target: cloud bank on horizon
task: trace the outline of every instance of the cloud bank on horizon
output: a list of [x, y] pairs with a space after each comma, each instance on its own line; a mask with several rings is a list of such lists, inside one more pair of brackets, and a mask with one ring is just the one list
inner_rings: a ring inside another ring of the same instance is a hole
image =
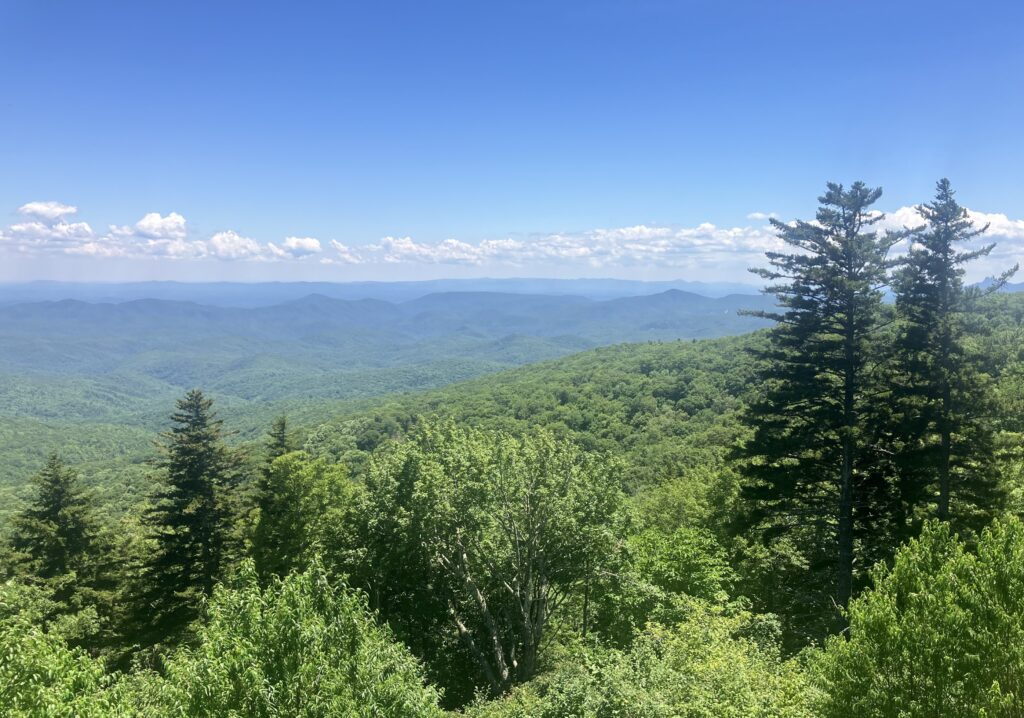
[[[0, 229], [0, 255], [30, 257], [57, 256], [105, 259], [301, 264], [385, 270], [389, 267], [457, 267], [484, 272], [500, 270], [525, 272], [538, 269], [565, 273], [602, 271], [608, 275], [628, 276], [639, 270], [670, 270], [722, 279], [742, 279], [746, 268], [763, 264], [763, 253], [785, 248], [769, 221], [775, 213], [751, 212], [745, 226], [723, 227], [707, 222], [692, 227], [639, 225], [568, 232], [557, 232], [468, 242], [452, 238], [437, 242], [419, 242], [409, 236], [388, 236], [358, 246], [331, 239], [289, 236], [277, 241], [260, 242], [228, 228], [204, 237], [195, 235], [183, 214], [150, 212], [131, 225], [109, 225], [106, 230], [95, 230], [88, 222], [75, 220], [79, 207], [55, 201], [31, 201], [16, 209], [20, 220]], [[990, 227], [977, 244], [997, 242], [996, 251], [973, 267], [976, 280], [1024, 260], [1024, 219], [1010, 219], [1007, 215], [968, 210], [977, 227]], [[895, 229], [918, 226], [923, 222], [915, 207], [902, 207], [886, 214], [878, 229]]]

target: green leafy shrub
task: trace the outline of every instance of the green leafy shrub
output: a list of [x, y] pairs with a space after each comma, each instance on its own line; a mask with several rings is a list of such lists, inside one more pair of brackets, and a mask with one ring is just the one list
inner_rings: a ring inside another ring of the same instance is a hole
[[131, 687], [122, 687], [122, 698], [140, 715], [181, 716], [244, 716], [253, 718], [343, 716], [385, 718], [413, 718], [439, 715], [437, 692], [425, 687], [420, 667], [405, 647], [395, 642], [387, 629], [378, 626], [366, 608], [362, 595], [332, 584], [317, 561], [307, 572], [273, 580], [266, 589], [261, 589], [251, 562], [245, 563], [234, 586], [217, 588], [209, 608], [209, 623], [200, 630], [198, 646], [182, 649], [167, 661], [163, 679], [148, 673], [133, 679]]
[[469, 711], [473, 718], [791, 718], [809, 718], [811, 689], [798, 664], [780, 659], [777, 643], [755, 636], [759, 619], [744, 612], [730, 612], [702, 601], [687, 601], [687, 618], [674, 626], [653, 625], [635, 639], [629, 651], [606, 648], [581, 648], [557, 663], [556, 669], [515, 690], [503, 700], [480, 704]]
[[68, 647], [63, 634], [77, 634], [81, 630], [73, 616], [53, 623], [47, 631], [43, 629], [44, 616], [51, 612], [50, 603], [38, 589], [10, 582], [0, 585], [0, 707], [4, 716], [41, 718], [74, 717], [88, 718], [107, 715], [103, 689], [106, 682], [102, 664], [88, 656], [83, 650]]
[[982, 535], [973, 553], [941, 523], [929, 524], [920, 537], [899, 550], [892, 568], [876, 567], [873, 587], [850, 605], [850, 638], [832, 637], [814, 665], [823, 689], [822, 713], [826, 716], [930, 717], [961, 718], [985, 716], [992, 718], [1024, 715], [1024, 524], [1014, 517], [995, 521]]

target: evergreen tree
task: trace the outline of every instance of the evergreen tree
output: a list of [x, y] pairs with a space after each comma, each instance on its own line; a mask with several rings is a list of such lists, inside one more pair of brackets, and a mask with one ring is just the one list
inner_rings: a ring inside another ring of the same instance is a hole
[[288, 434], [288, 424], [286, 415], [281, 415], [275, 419], [267, 436], [267, 464], [268, 468], [273, 461], [279, 457], [292, 451], [293, 449]]
[[[764, 528], [768, 539], [787, 534], [795, 536], [813, 569], [818, 562], [840, 608], [846, 606], [851, 597], [858, 560], [858, 532], [875, 520], [879, 489], [868, 436], [874, 387], [870, 345], [878, 327], [888, 250], [899, 236], [869, 231], [882, 215], [868, 211], [882, 193], [859, 182], [848, 188], [829, 182], [814, 222], [799, 221], [789, 224], [772, 220], [780, 239], [798, 251], [791, 254], [768, 252], [769, 269], [752, 270], [774, 284], [765, 291], [775, 294], [782, 311], [756, 313], [779, 323], [771, 332], [767, 348], [756, 353], [763, 362], [765, 390], [745, 414], [754, 435], [741, 451], [746, 477], [744, 492], [751, 505], [750, 520]], [[813, 554], [827, 549], [829, 555]]]
[[282, 566], [292, 567], [295, 556], [284, 558], [280, 552], [283, 548], [282, 542], [293, 540], [294, 522], [300, 510], [296, 502], [301, 493], [301, 487], [293, 484], [291, 475], [284, 476], [274, 470], [274, 461], [292, 451], [288, 435], [287, 417], [281, 414], [273, 422], [265, 438], [265, 457], [258, 481], [250, 515], [250, 538], [251, 550], [259, 575], [265, 579], [271, 575], [284, 575], [277, 570]]
[[[956, 494], [955, 514], [959, 522], [971, 524], [971, 519], [984, 519], [999, 503], [997, 473], [994, 469], [992, 433], [985, 420], [986, 409], [992, 406], [977, 356], [968, 350], [966, 340], [966, 313], [977, 292], [964, 289], [964, 265], [992, 252], [993, 243], [971, 251], [958, 251], [956, 245], [980, 236], [988, 227], [975, 228], [965, 209], [958, 204], [948, 178], [938, 181], [934, 201], [917, 208], [927, 223], [910, 234], [912, 246], [893, 279], [899, 322], [894, 349], [895, 359], [892, 381], [898, 443], [896, 462], [899, 472], [901, 529], [906, 533], [913, 532], [915, 508], [934, 501], [938, 519], [952, 519], [951, 500]], [[985, 293], [998, 290], [1015, 270], [1016, 266], [989, 287]]]
[[177, 402], [177, 409], [171, 416], [174, 427], [162, 435], [158, 465], [164, 476], [163, 484], [146, 516], [156, 550], [145, 571], [145, 585], [140, 618], [147, 627], [141, 631], [144, 643], [153, 644], [176, 635], [197, 617], [202, 598], [210, 595], [227, 559], [235, 514], [234, 495], [240, 475], [238, 458], [224, 444], [223, 423], [212, 409], [212, 401], [199, 390], [192, 390]]
[[80, 608], [73, 599], [89, 583], [90, 559], [97, 532], [97, 527], [92, 502], [82, 487], [77, 473], [65, 464], [57, 454], [53, 452], [49, 457], [41, 471], [31, 479], [34, 495], [30, 504], [15, 518], [12, 545], [21, 564], [20, 568], [30, 581], [46, 585], [51, 590], [51, 598], [57, 605], [59, 611], [71, 611]]
[[257, 519], [253, 534], [252, 554], [260, 577], [265, 580], [272, 576], [284, 577], [294, 570], [305, 570], [315, 555], [319, 555], [329, 569], [336, 573], [343, 572], [347, 552], [351, 551], [355, 542], [352, 515], [357, 504], [358, 485], [349, 479], [346, 467], [340, 464], [330, 464], [322, 459], [313, 459], [303, 452], [291, 452], [278, 458], [273, 462], [262, 483]]

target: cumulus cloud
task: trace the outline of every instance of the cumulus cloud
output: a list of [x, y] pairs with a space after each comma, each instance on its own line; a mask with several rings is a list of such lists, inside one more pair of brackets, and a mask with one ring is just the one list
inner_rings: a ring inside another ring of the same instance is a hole
[[77, 244], [66, 248], [65, 252], [69, 254], [103, 258], [122, 257], [129, 256], [124, 247], [104, 240], [105, 238], [98, 239]]
[[1010, 220], [1007, 215], [1000, 213], [987, 213], [968, 210], [968, 215], [977, 226], [988, 225], [987, 234], [1017, 241], [1024, 241], [1024, 220]]
[[207, 244], [200, 240], [189, 241], [184, 239], [177, 238], [173, 239], [153, 239], [138, 245], [144, 255], [174, 259], [198, 259], [206, 257], [208, 253]]
[[272, 255], [281, 259], [297, 259], [313, 255], [319, 253], [322, 248], [319, 240], [311, 237], [297, 237], [291, 236], [284, 239], [280, 246], [273, 243], [268, 243], [268, 248]]
[[[741, 226], [721, 226], [707, 222], [692, 226], [649, 224], [482, 239], [471, 242], [450, 237], [436, 242], [419, 241], [409, 236], [386, 236], [372, 243], [356, 245], [304, 236], [287, 236], [281, 241], [264, 243], [229, 229], [204, 237], [196, 236], [182, 214], [150, 212], [131, 225], [110, 225], [106, 232], [97, 232], [85, 221], [68, 221], [78, 208], [55, 202], [29, 202], [17, 210], [25, 219], [0, 229], [1, 246], [28, 253], [54, 252], [101, 258], [119, 257], [235, 261], [318, 262], [325, 265], [445, 265], [512, 268], [526, 272], [536, 269], [599, 270], [612, 274], [619, 268], [677, 270], [679, 275], [694, 273], [741, 278], [745, 267], [763, 264], [763, 252], [785, 248], [774, 229], [765, 222], [775, 215], [758, 211], [748, 215], [749, 222]], [[998, 242], [997, 250], [974, 266], [973, 272], [994, 273], [1024, 258], [1024, 222], [1003, 214], [969, 211], [977, 226], [989, 225], [989, 230], [977, 243]], [[923, 219], [914, 207], [902, 207], [887, 213], [878, 230], [921, 226]]]
[[447, 239], [439, 243], [430, 244], [417, 242], [409, 237], [389, 237], [382, 238], [378, 244], [369, 246], [369, 250], [388, 263], [424, 263], [479, 264], [488, 256], [483, 245], [474, 245], [453, 239]]
[[[689, 227], [643, 225], [535, 235], [518, 238], [490, 239], [472, 243], [451, 239], [433, 243], [417, 241], [411, 237], [385, 237], [376, 243], [351, 250], [362, 263], [446, 264], [480, 266], [533, 267], [570, 266], [609, 270], [633, 267], [676, 268], [682, 271], [715, 271], [720, 275], [724, 267], [734, 276], [741, 276], [742, 268], [762, 264], [764, 252], [786, 249], [774, 228], [764, 224], [724, 227], [709, 222]], [[1024, 255], [1024, 221], [1012, 220], [1004, 216], [971, 211], [971, 216], [979, 226], [989, 223], [991, 228], [978, 242], [991, 241], [1000, 243], [987, 264]], [[888, 214], [878, 226], [882, 230], [921, 226], [923, 220], [913, 207], [904, 207]], [[977, 271], [996, 271], [984, 262], [978, 262]], [[767, 220], [774, 215], [759, 213], [760, 218]]]
[[65, 205], [49, 207], [60, 203], [35, 202], [19, 207], [19, 213], [32, 216], [31, 220], [10, 225], [0, 230], [0, 241], [22, 253], [37, 253], [51, 251], [68, 251], [94, 239], [95, 234], [91, 226], [86, 222], [67, 222], [62, 218], [68, 214], [72, 214], [74, 209]]
[[[1024, 263], [1024, 220], [1011, 220], [1007, 215], [999, 213], [989, 213], [968, 209], [968, 216], [976, 229], [988, 228], [971, 243], [971, 247], [977, 248], [993, 243], [997, 246], [988, 256], [980, 258], [967, 267], [969, 281], [974, 281], [999, 274], [1016, 263]], [[905, 206], [889, 212], [874, 212], [876, 216], [884, 213], [883, 219], [875, 225], [875, 229], [882, 231], [889, 230], [898, 231], [907, 229], [916, 230], [924, 227], [926, 223], [916, 206]], [[909, 241], [905, 240], [894, 246], [893, 255], [899, 255], [907, 251], [910, 247]]]
[[65, 216], [77, 213], [77, 207], [54, 201], [34, 201], [25, 204], [17, 209], [20, 214], [36, 217], [46, 220], [51, 221], [57, 220]]
[[10, 243], [20, 252], [32, 254], [59, 253], [100, 258], [126, 257], [203, 258], [211, 254], [206, 241], [189, 238], [186, 220], [182, 215], [172, 212], [165, 216], [155, 212], [146, 214], [133, 225], [111, 225], [105, 233], [96, 232], [87, 222], [68, 222], [64, 218], [78, 211], [75, 207], [54, 202], [31, 202], [19, 208], [19, 213], [33, 217], [30, 221], [13, 224], [0, 231], [0, 238]]
[[133, 225], [111, 225], [107, 234], [101, 238], [102, 242], [97, 242], [94, 253], [92, 245], [81, 249], [75, 253], [93, 253], [97, 256], [152, 257], [171, 259], [202, 259], [210, 254], [207, 243], [198, 239], [190, 239], [186, 219], [179, 213], [171, 212], [165, 216], [157, 212], [151, 212], [146, 214]]
[[591, 267], [633, 266], [643, 264], [662, 266], [690, 266], [693, 258], [717, 253], [759, 253], [779, 246], [779, 241], [769, 229], [748, 227], [720, 228], [708, 222], [692, 228], [640, 225], [626, 227], [539, 235], [523, 238], [487, 239], [474, 244], [450, 238], [436, 243], [420, 243], [409, 237], [387, 237], [364, 248], [361, 258], [368, 262], [480, 265], [497, 263], [514, 266], [545, 263], [580, 264]]
[[336, 258], [324, 258], [324, 263], [351, 264], [357, 264], [361, 263], [360, 257], [348, 246], [336, 240], [331, 240], [330, 244], [337, 254]]
[[[1024, 240], [1024, 220], [1012, 220], [1006, 214], [998, 213], [989, 213], [968, 209], [968, 216], [978, 230], [987, 226], [986, 234], [995, 239], [1001, 238], [1016, 241]], [[925, 221], [916, 206], [905, 206], [893, 211], [884, 213], [884, 218], [878, 226], [884, 229], [892, 229], [917, 228], [924, 225]]]
[[89, 224], [84, 222], [70, 223], [65, 222], [47, 223], [36, 221], [19, 223], [8, 227], [4, 234], [11, 239], [32, 244], [65, 245], [76, 241], [90, 239], [93, 235], [93, 231]]
[[163, 216], [156, 212], [150, 212], [132, 226], [120, 226], [112, 225], [110, 229], [112, 234], [127, 237], [137, 237], [156, 240], [184, 240], [188, 234], [185, 217], [175, 212], [171, 212], [167, 216]]
[[208, 248], [211, 255], [220, 259], [230, 260], [241, 259], [250, 259], [260, 257], [263, 253], [262, 247], [254, 240], [248, 237], [242, 236], [231, 230], [226, 230], [214, 234], [208, 241]]

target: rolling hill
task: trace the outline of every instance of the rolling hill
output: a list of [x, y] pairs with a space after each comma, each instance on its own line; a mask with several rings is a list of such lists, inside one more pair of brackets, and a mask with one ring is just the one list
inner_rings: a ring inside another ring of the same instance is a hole
[[0, 305], [0, 451], [8, 458], [0, 469], [0, 484], [17, 485], [38, 466], [47, 452], [58, 449], [91, 473], [138, 464], [151, 452], [150, 439], [162, 427], [175, 399], [188, 389], [199, 386], [214, 396], [224, 417], [240, 430], [240, 440], [257, 436], [274, 414], [287, 411], [299, 419], [319, 422], [350, 401], [434, 388], [524, 364], [548, 360], [609, 344], [713, 337], [744, 333], [763, 326], [762, 320], [737, 315], [737, 308], [764, 308], [769, 300], [759, 296], [708, 297], [673, 289], [658, 294], [601, 300], [569, 295], [532, 295], [490, 292], [443, 292], [398, 302], [370, 299], [339, 299], [316, 293], [269, 306], [218, 306], [154, 298], [99, 303], [70, 299]]

